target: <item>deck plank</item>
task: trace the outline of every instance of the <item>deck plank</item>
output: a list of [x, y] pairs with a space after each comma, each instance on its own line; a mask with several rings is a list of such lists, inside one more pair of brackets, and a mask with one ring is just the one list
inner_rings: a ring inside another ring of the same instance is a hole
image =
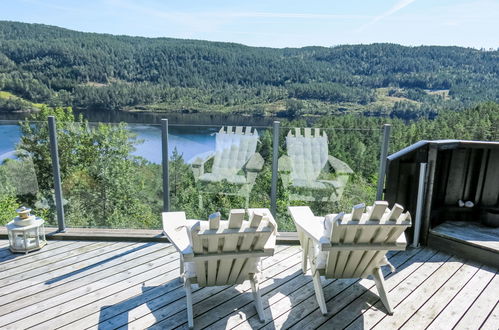
[[486, 227], [478, 223], [467, 221], [447, 221], [432, 229], [431, 232], [435, 234], [446, 238], [457, 239], [465, 241], [469, 244], [479, 247], [483, 247], [495, 252], [499, 251], [499, 228]]
[[[73, 310], [61, 309], [57, 312], [59, 316], [37, 325], [36, 328], [45, 329], [52, 329], [64, 326], [76, 329], [88, 327], [88, 322], [93, 321], [96, 325], [105, 316], [102, 310], [108, 308], [115, 312], [117, 306], [126, 311], [131, 308], [133, 301], [125, 301], [135, 295], [140, 294], [142, 300], [147, 291], [165, 283], [157, 273], [172, 273], [178, 269], [177, 259], [166, 255], [153, 260], [158, 264], [149, 263], [141, 266], [142, 272], [134, 276], [130, 276], [123, 280], [96, 291], [89, 295], [72, 300]], [[77, 327], [72, 321], [77, 320], [85, 315], [85, 323], [80, 323], [82, 327]], [[179, 286], [182, 283], [175, 281], [175, 285]], [[92, 320], [89, 316], [93, 316]]]
[[[441, 266], [451, 257], [425, 248], [425, 253], [433, 253], [429, 259], [422, 259], [418, 260], [408, 267], [407, 271], [402, 270], [400, 273], [403, 278], [400, 282], [392, 284], [387, 281], [390, 300], [395, 315], [406, 312], [403, 308], [398, 307], [402, 301], [408, 297]], [[348, 325], [347, 329], [369, 329], [376, 325], [380, 320], [387, 316], [386, 312], [381, 301], [379, 301], [368, 308], [353, 321]]]
[[76, 243], [60, 247], [52, 252], [55, 253], [47, 253], [42, 255], [32, 254], [28, 258], [22, 259], [12, 260], [12, 262], [5, 264], [0, 275], [0, 280], [13, 275], [21, 275], [27, 278], [30, 270], [37, 269], [43, 266], [58, 262], [65, 259], [69, 255], [79, 254], [81, 250], [92, 249], [92, 246], [97, 245], [104, 246], [106, 243], [98, 242], [74, 242]]
[[463, 266], [462, 261], [452, 257], [444, 263], [405, 299], [396, 307], [405, 312], [401, 313], [397, 313], [392, 316], [387, 315], [372, 329], [399, 329], [430, 297], [436, 291], [452, 276]]
[[[302, 274], [300, 264], [301, 254], [299, 246], [278, 245], [274, 256], [264, 259], [261, 290], [267, 321], [261, 324], [255, 311], [249, 283], [228, 287], [209, 287], [194, 290], [195, 327], [207, 329], [235, 328], [240, 329], [275, 329], [346, 328], [351, 329], [390, 328], [472, 328], [497, 329], [499, 314], [497, 294], [499, 290], [498, 269], [470, 263], [440, 252], [426, 248], [390, 253], [390, 261], [398, 267], [397, 271], [386, 275], [386, 284], [395, 314], [388, 317], [378, 297], [374, 284], [370, 279], [322, 280], [329, 310], [328, 315], [322, 316], [317, 305], [310, 274]], [[141, 329], [146, 327], [187, 329], [185, 291], [179, 276], [178, 254], [169, 243], [152, 243], [80, 241], [51, 241], [44, 249], [24, 255], [14, 255], [0, 248], [0, 286], [2, 297], [0, 301], [0, 329], [14, 329], [31, 327], [37, 329], [61, 328], [65, 329], [98, 328], [118, 328]], [[8, 246], [8, 240], [0, 240], [0, 246]]]
[[39, 278], [40, 275], [44, 275], [49, 271], [56, 269], [56, 267], [63, 267], [71, 264], [78, 260], [81, 256], [99, 249], [111, 249], [113, 248], [105, 243], [84, 244], [87, 242], [82, 242], [83, 245], [75, 246], [72, 250], [59, 254], [56, 259], [48, 257], [43, 260], [39, 260], [38, 262], [33, 262], [33, 266], [28, 264], [12, 268], [2, 272], [0, 276], [4, 286], [8, 284], [9, 288], [14, 288], [13, 284], [19, 283], [34, 278]]
[[[368, 290], [361, 295], [336, 314], [328, 317], [330, 318], [321, 326], [323, 328], [344, 326], [349, 324], [358, 318], [362, 320], [361, 316], [365, 311], [379, 303], [378, 306], [381, 312], [385, 312], [384, 306], [381, 303], [375, 286], [371, 284]], [[405, 281], [410, 277], [413, 277], [415, 272], [426, 262], [435, 256], [436, 252], [425, 249], [419, 249], [417, 254], [413, 255], [405, 262], [402, 265], [398, 266], [396, 272], [387, 276], [385, 284], [388, 292]], [[393, 294], [389, 292], [388, 296], [393, 307], [397, 301], [397, 297]], [[398, 313], [397, 309], [395, 309], [394, 313]]]
[[[290, 315], [296, 314], [296, 317], [290, 317], [278, 318], [277, 323], [275, 320], [273, 325], [280, 325], [283, 320], [285, 320], [285, 326], [294, 329], [298, 329], [309, 326], [315, 328], [332, 321], [328, 320], [333, 316], [336, 315], [346, 308], [350, 303], [356, 299], [360, 299], [364, 306], [366, 297], [365, 293], [374, 286], [374, 281], [369, 279], [342, 279], [336, 281], [334, 284], [324, 287], [326, 299], [331, 286], [335, 287], [340, 285], [345, 282], [351, 284], [344, 290], [340, 292], [332, 292], [330, 300], [326, 300], [326, 304], [328, 308], [328, 313], [325, 317], [317, 307], [317, 303], [315, 295], [311, 295], [307, 300], [307, 307], [313, 309], [304, 314], [295, 312], [296, 307], [292, 310]], [[399, 272], [411, 267], [416, 262], [409, 262], [415, 258], [417, 263], [418, 258], [428, 259], [428, 256], [421, 255], [421, 249], [409, 249], [411, 250], [402, 251], [394, 255], [390, 260], [394, 266], [399, 268]], [[383, 272], [388, 282], [397, 273], [390, 273], [389, 268], [384, 267]]]
[[486, 321], [489, 314], [494, 308], [498, 301], [499, 283], [499, 274], [496, 273], [493, 279], [489, 283], [486, 288], [482, 291], [479, 297], [475, 300], [473, 304], [463, 316], [460, 320], [456, 325], [455, 329], [465, 329], [478, 328]]
[[489, 315], [487, 319], [483, 324], [481, 327], [481, 330], [496, 330], [498, 329], [499, 321], [499, 302], [497, 302], [493, 310]]
[[7, 268], [15, 263], [20, 264], [24, 261], [28, 262], [42, 258], [49, 255], [54, 255], [57, 253], [55, 250], [74, 243], [79, 241], [72, 242], [64, 241], [50, 241], [43, 248], [39, 250], [33, 251], [27, 254], [13, 253], [9, 250], [5, 250], [6, 254], [0, 258], [0, 264]]
[[433, 295], [404, 325], [405, 328], [416, 329], [426, 329], [428, 326], [438, 315], [445, 307], [449, 301], [451, 301], [476, 273], [479, 268], [475, 265], [466, 263], [441, 287]]
[[454, 298], [450, 303], [446, 305], [444, 309], [431, 323], [428, 328], [430, 330], [438, 330], [446, 327], [453, 328], [460, 318], [469, 308], [475, 300], [489, 283], [496, 273], [490, 268], [486, 267], [482, 267], [465, 286]]
[[[126, 326], [129, 319], [138, 320], [134, 326], [140, 327], [138, 323], [148, 322], [152, 324], [163, 317], [164, 318], [179, 313], [186, 313], [185, 292], [183, 286], [178, 286], [172, 290], [168, 291], [163, 294], [148, 300], [146, 304], [143, 303], [132, 307], [127, 311], [121, 314], [114, 316], [102, 318], [102, 320], [98, 325], [99, 328], [116, 328]], [[228, 287], [212, 287], [193, 290], [196, 294], [194, 297], [194, 302], [210, 296], [211, 295]], [[278, 246], [276, 250], [279, 251], [286, 250], [288, 247]], [[268, 262], [269, 257], [263, 260], [264, 262]]]
[[[193, 293], [193, 308], [195, 317], [205, 312], [218, 304], [224, 303], [228, 295], [241, 297], [245, 289], [250, 290], [249, 281], [236, 286], [222, 287], [206, 287], [199, 290], [203, 294]], [[187, 323], [185, 304], [182, 300], [181, 303], [182, 309], [175, 308], [175, 313], [171, 313], [170, 308], [163, 308], [154, 314], [148, 314], [141, 318], [133, 321], [128, 324], [128, 329], [139, 329], [148, 328], [154, 325], [154, 328], [161, 329], [169, 329], [181, 325], [186, 321]], [[299, 247], [293, 246], [276, 253], [273, 257], [264, 259], [262, 263], [263, 267], [264, 276], [270, 278], [287, 268], [286, 265], [288, 259], [294, 257], [298, 258]], [[252, 296], [248, 291], [245, 295]]]
[[84, 285], [72, 290], [61, 293], [51, 298], [10, 313], [2, 317], [5, 323], [15, 328], [25, 328], [33, 326], [41, 322], [40, 315], [36, 314], [43, 313], [43, 318], [54, 318], [62, 314], [89, 303], [94, 300], [98, 299], [108, 292], [108, 288], [115, 284], [129, 279], [142, 273], [147, 269], [159, 267], [168, 257], [156, 252], [141, 257], [138, 261], [120, 265], [113, 268], [116, 272], [112, 275], [107, 276], [103, 278], [94, 278], [97, 276], [91, 276], [87, 277]]
[[[128, 319], [128, 311], [145, 304], [149, 304], [149, 302], [163, 295], [169, 295], [171, 292], [182, 288], [182, 282], [178, 276], [178, 262], [176, 267], [171, 267], [169, 271], [167, 269], [164, 277], [154, 273], [154, 277], [140, 284], [131, 287], [83, 307], [81, 309], [70, 312], [61, 319], [60, 329], [81, 329], [91, 326], [95, 326], [112, 318], [124, 318]], [[98, 306], [103, 306], [99, 310]]]
[[[113, 250], [106, 253], [104, 252], [93, 257], [54, 271], [49, 272], [45, 275], [36, 279], [41, 281], [21, 291], [14, 291], [10, 294], [5, 294], [6, 303], [10, 303], [10, 305], [3, 305], [0, 315], [6, 314], [8, 312], [48, 299], [52, 297], [79, 287], [83, 285], [87, 279], [86, 277], [96, 274], [95, 280], [105, 277], [116, 272], [116, 266], [120, 263], [120, 267], [131, 260], [134, 263], [141, 255], [137, 252], [128, 252], [134, 249], [132, 244], [128, 243], [122, 243]], [[128, 253], [122, 258], [114, 258], [117, 253]], [[140, 252], [147, 253], [154, 251], [153, 249], [140, 249]], [[112, 244], [111, 246], [116, 246], [116, 244]]]

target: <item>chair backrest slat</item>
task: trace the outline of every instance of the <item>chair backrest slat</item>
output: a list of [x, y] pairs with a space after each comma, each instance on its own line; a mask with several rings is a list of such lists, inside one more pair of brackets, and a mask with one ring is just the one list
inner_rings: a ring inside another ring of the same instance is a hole
[[375, 202], [375, 204], [364, 213], [364, 205], [358, 205], [353, 208], [351, 213], [334, 222], [330, 240], [332, 245], [326, 263], [325, 276], [333, 278], [351, 278], [364, 277], [372, 273], [373, 269], [379, 265], [387, 251], [385, 250], [370, 250], [367, 248], [364, 250], [344, 250], [338, 251], [333, 247], [343, 244], [371, 244], [375, 243], [379, 244], [394, 245], [396, 240], [411, 223], [410, 213], [402, 213], [403, 209], [400, 205], [396, 204], [392, 210], [387, 210], [388, 202]]
[[[232, 258], [225, 258], [220, 261], [216, 282], [217, 285], [224, 285], [228, 280], [232, 269], [236, 259]], [[240, 230], [244, 216], [244, 210], [231, 210], [228, 222], [228, 229], [235, 230]], [[223, 239], [223, 243], [222, 252], [234, 252], [238, 250], [239, 235], [225, 235]]]
[[307, 127], [305, 128], [304, 129], [304, 135], [306, 138], [310, 138], [312, 137], [311, 132], [311, 128]]
[[295, 128], [295, 134], [290, 130], [286, 138], [287, 152], [291, 162], [291, 175], [293, 180], [301, 180], [312, 181], [316, 180], [325, 166], [328, 160], [328, 140], [326, 134], [318, 135], [316, 130], [315, 137], [311, 133], [311, 128], [304, 128], [304, 133], [302, 136], [300, 128]]
[[251, 134], [251, 127], [246, 127], [246, 131], [243, 126], [236, 126], [234, 132], [232, 126], [227, 126], [226, 131], [223, 126], [216, 135], [215, 141], [216, 141], [214, 161], [212, 168], [212, 173], [219, 174], [224, 177], [226, 176], [235, 175], [249, 160], [254, 153], [255, 155], [258, 139], [258, 134], [256, 130]]
[[[227, 252], [251, 252], [261, 255], [267, 242], [274, 231], [275, 227], [270, 221], [260, 224], [265, 218], [262, 214], [254, 213], [249, 221], [244, 221], [242, 218], [241, 210], [233, 210], [228, 221], [219, 221], [216, 229], [210, 220], [209, 224], [198, 222], [199, 225], [194, 226], [192, 232], [192, 238], [194, 249], [194, 260], [198, 277], [198, 282], [199, 286], [229, 285], [241, 283], [248, 278], [250, 272], [254, 271], [258, 257], [252, 257], [236, 258], [233, 256], [227, 256]], [[199, 258], [207, 255], [211, 255], [207, 262], [205, 258]], [[216, 253], [220, 254], [219, 258]]]
[[245, 213], [245, 209], [234, 209], [230, 211], [228, 222], [229, 220], [229, 224], [228, 228], [231, 229], [237, 229], [241, 228]]
[[[334, 273], [339, 253], [338, 251], [330, 251], [327, 266], [327, 272], [330, 273]], [[338, 221], [335, 221], [332, 225], [332, 230], [331, 241], [339, 242], [342, 240], [344, 233], [342, 229], [338, 229]]]
[[[218, 264], [216, 260], [207, 260], [207, 278], [206, 285], [211, 286], [215, 285], [216, 281], [217, 268]], [[219, 249], [219, 243], [220, 237], [217, 235], [206, 235], [207, 237], [206, 239], [208, 247], [208, 253], [215, 253], [219, 252], [218, 247]], [[209, 216], [209, 230], [216, 233], [220, 226], [220, 213], [216, 213]], [[196, 262], [196, 268], [198, 264], [205, 264], [204, 260]]]

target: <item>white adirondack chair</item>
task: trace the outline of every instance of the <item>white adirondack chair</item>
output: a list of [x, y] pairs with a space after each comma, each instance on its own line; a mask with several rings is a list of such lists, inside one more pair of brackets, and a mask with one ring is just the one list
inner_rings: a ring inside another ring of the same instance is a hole
[[339, 201], [341, 198], [350, 176], [353, 172], [351, 168], [344, 162], [328, 154], [328, 138], [325, 132], [318, 129], [304, 128], [302, 133], [300, 128], [294, 128], [294, 135], [292, 130], [289, 131], [286, 138], [287, 155], [282, 156], [279, 160], [279, 170], [283, 183], [290, 191], [289, 200], [313, 201], [331, 202]]
[[240, 284], [246, 280], [250, 280], [254, 301], [260, 320], [265, 320], [263, 307], [259, 290], [258, 278], [261, 271], [258, 263], [262, 257], [274, 255], [277, 227], [269, 209], [248, 209], [250, 220], [244, 220], [245, 210], [231, 210], [228, 221], [221, 221], [219, 216], [210, 216], [209, 221], [187, 220], [184, 212], [166, 212], [162, 213], [164, 233], [180, 254], [180, 272], [183, 279], [186, 292], [188, 319], [189, 327], [193, 327], [192, 291], [191, 284], [197, 283], [200, 287], [211, 286], [219, 286]]
[[351, 213], [332, 214], [325, 217], [316, 217], [308, 206], [288, 207], [289, 211], [295, 223], [303, 252], [302, 269], [305, 274], [308, 260], [310, 264], [316, 297], [322, 313], [327, 314], [326, 304], [321, 283], [320, 276], [328, 278], [365, 278], [369, 275], [373, 276], [380, 298], [389, 314], [393, 314], [384, 284], [384, 278], [380, 267], [387, 264], [391, 266], [386, 258], [387, 250], [405, 250], [406, 244], [404, 230], [411, 225], [411, 217], [409, 212], [403, 213], [403, 207], [396, 203], [390, 211], [387, 201], [378, 201], [364, 213], [365, 205], [361, 204], [354, 206]]

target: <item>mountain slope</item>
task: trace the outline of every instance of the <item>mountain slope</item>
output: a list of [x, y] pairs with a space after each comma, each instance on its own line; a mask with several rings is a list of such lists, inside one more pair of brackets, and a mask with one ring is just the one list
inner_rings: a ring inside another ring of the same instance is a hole
[[164, 38], [145, 38], [78, 32], [46, 25], [0, 21], [0, 89], [11, 92], [30, 101], [87, 108], [112, 110], [136, 108], [150, 110], [238, 111], [260, 115], [278, 112], [284, 115], [318, 114], [360, 111], [376, 114], [390, 114], [407, 118], [423, 116], [443, 108], [459, 109], [486, 100], [499, 101], [499, 52], [455, 47], [439, 47], [435, 46], [405, 47], [393, 44], [353, 45], [332, 47], [308, 47], [297, 49], [278, 49], [251, 47], [238, 44]]

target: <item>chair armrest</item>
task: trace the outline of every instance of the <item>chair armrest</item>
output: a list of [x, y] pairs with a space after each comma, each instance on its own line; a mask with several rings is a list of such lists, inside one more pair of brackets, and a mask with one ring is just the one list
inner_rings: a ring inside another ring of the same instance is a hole
[[214, 152], [210, 152], [212, 153], [204, 153], [196, 157], [191, 164], [192, 166], [197, 167], [203, 166], [207, 161], [214, 157]]
[[189, 224], [186, 222], [185, 212], [162, 212], [162, 220], [164, 233], [177, 250], [179, 252], [185, 257], [183, 258], [193, 255], [193, 251], [190, 236]]
[[203, 174], [204, 174], [204, 166], [207, 161], [214, 157], [214, 153], [210, 153], [212, 154], [206, 155], [203, 157], [199, 156], [195, 158], [193, 162], [191, 164], [191, 168], [193, 172], [194, 178], [196, 179]]
[[245, 166], [245, 169], [248, 171], [254, 172], [258, 172], [262, 170], [264, 164], [264, 160], [262, 156], [258, 153], [257, 152], [253, 154], [248, 161]]
[[344, 162], [333, 156], [329, 155], [328, 157], [328, 161], [331, 167], [332, 167], [336, 174], [347, 174], [349, 175], [353, 173], [353, 170]]
[[289, 206], [288, 209], [297, 228], [299, 230], [309, 238], [318, 243], [322, 245], [323, 244], [330, 245], [329, 239], [323, 236], [324, 230], [323, 225], [320, 219], [324, 219], [319, 217], [315, 217], [313, 213], [308, 206]]

